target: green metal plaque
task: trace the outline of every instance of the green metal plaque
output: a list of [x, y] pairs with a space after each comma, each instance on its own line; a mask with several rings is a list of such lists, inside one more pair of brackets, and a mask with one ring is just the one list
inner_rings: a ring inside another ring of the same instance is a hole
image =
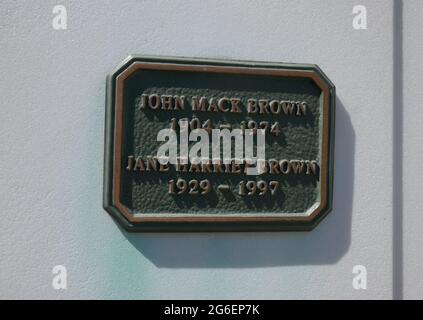
[[[316, 65], [194, 59], [142, 56], [130, 56], [107, 79], [104, 185], [104, 208], [129, 231], [259, 231], [310, 230], [330, 211], [332, 200], [335, 96], [335, 87]], [[252, 150], [246, 141], [252, 142]], [[225, 153], [225, 142], [229, 152]]]

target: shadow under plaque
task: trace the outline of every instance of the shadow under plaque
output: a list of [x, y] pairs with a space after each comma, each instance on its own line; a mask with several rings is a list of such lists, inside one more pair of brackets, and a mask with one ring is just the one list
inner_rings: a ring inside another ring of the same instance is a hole
[[288, 265], [331, 264], [336, 263], [349, 249], [351, 234], [351, 223], [354, 183], [355, 135], [348, 112], [338, 97], [336, 103], [337, 108], [336, 113], [333, 204], [332, 212], [311, 232], [247, 232], [225, 233], [146, 233], [142, 234], [128, 233], [119, 225], [120, 230], [132, 245], [143, 255], [158, 267], [177, 268], [247, 268]]

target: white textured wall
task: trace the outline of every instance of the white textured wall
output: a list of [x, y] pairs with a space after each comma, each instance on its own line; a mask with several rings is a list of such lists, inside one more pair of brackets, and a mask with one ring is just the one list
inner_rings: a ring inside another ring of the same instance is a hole
[[423, 186], [422, 182], [423, 176], [422, 166], [423, 152], [423, 119], [422, 115], [423, 107], [422, 103], [423, 99], [422, 83], [423, 79], [423, 39], [422, 28], [423, 2], [416, 0], [411, 1], [404, 1], [404, 118], [404, 159], [403, 163], [404, 173], [403, 197], [404, 205], [403, 243], [404, 257], [404, 297], [408, 299], [423, 299]]
[[[392, 196], [393, 32], [393, 1], [304, 1], [19, 1], [3, 0], [0, 5], [0, 192], [2, 208], [0, 214], [0, 298], [327, 298], [391, 298], [393, 294]], [[102, 187], [105, 75], [131, 53], [241, 59], [318, 64], [337, 86], [337, 100], [334, 210], [314, 231], [307, 233], [154, 234], [128, 235], [120, 229], [102, 208]], [[52, 266], [63, 263], [68, 271], [68, 290], [56, 291], [51, 287]], [[357, 31], [352, 28], [352, 6], [363, 3], [368, 9], [368, 30]], [[60, 31], [51, 28], [52, 9], [55, 4], [64, 4], [68, 11], [68, 29]], [[357, 264], [366, 265], [368, 273], [368, 289], [359, 291], [352, 289], [352, 267]], [[416, 82], [413, 93], [418, 91], [418, 71], [413, 78]], [[415, 138], [407, 150], [417, 146], [419, 138]], [[418, 120], [410, 116], [410, 121], [419, 126]]]

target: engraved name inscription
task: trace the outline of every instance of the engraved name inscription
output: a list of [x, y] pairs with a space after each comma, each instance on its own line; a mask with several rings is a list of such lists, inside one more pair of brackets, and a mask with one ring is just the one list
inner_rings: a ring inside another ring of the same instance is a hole
[[[166, 95], [154, 93], [150, 94], [142, 94], [137, 100], [137, 112], [143, 112], [150, 109], [156, 112], [168, 111], [177, 112], [190, 111], [197, 113], [229, 113], [235, 115], [239, 115], [240, 119], [237, 124], [229, 123], [215, 123], [213, 118], [201, 119], [194, 116], [190, 118], [182, 117], [173, 117], [169, 119], [169, 128], [177, 134], [181, 129], [181, 121], [185, 121], [188, 125], [188, 131], [202, 129], [210, 135], [214, 129], [238, 129], [242, 132], [247, 130], [251, 134], [256, 135], [258, 130], [276, 137], [280, 135], [282, 131], [278, 121], [279, 117], [305, 117], [308, 112], [308, 106], [306, 101], [259, 99], [243, 99], [236, 97], [214, 97], [198, 96], [188, 97], [181, 95]], [[174, 172], [182, 176], [177, 179], [169, 179], [168, 184], [168, 193], [172, 195], [206, 195], [212, 191], [213, 185], [209, 179], [187, 179], [183, 178], [183, 173], [220, 174], [248, 174], [248, 168], [254, 166], [249, 159], [225, 161], [212, 161], [204, 160], [200, 163], [193, 163], [182, 161], [180, 157], [176, 157], [176, 163], [161, 163], [156, 155], [135, 155], [131, 154], [126, 156], [126, 161], [122, 164], [125, 170], [132, 173], [153, 172], [163, 173]], [[319, 176], [319, 165], [317, 159], [262, 159], [260, 173], [267, 176], [278, 175], [289, 175], [296, 176], [300, 175]], [[266, 194], [273, 196], [278, 194], [280, 187], [280, 180], [264, 179], [257, 180], [253, 178], [240, 181], [237, 188], [238, 194], [242, 196], [262, 196]], [[245, 113], [252, 115], [272, 115], [272, 121], [250, 120], [243, 119]], [[229, 190], [231, 186], [224, 184], [219, 184], [216, 188], [222, 192]]]

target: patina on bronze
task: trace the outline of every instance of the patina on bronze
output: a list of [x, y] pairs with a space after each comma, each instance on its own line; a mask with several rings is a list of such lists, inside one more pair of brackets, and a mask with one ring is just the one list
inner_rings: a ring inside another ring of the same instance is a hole
[[[128, 231], [263, 231], [312, 230], [330, 210], [332, 200], [335, 97], [335, 87], [316, 65], [194, 59], [142, 56], [130, 56], [107, 79], [104, 182], [104, 208]], [[162, 143], [156, 139], [160, 129], [172, 128], [176, 133], [181, 120], [187, 121], [190, 129], [203, 128], [210, 132], [214, 129], [262, 129], [266, 134], [264, 172], [256, 176], [246, 174], [248, 163], [197, 165], [180, 163], [164, 165], [158, 162], [156, 152]]]

